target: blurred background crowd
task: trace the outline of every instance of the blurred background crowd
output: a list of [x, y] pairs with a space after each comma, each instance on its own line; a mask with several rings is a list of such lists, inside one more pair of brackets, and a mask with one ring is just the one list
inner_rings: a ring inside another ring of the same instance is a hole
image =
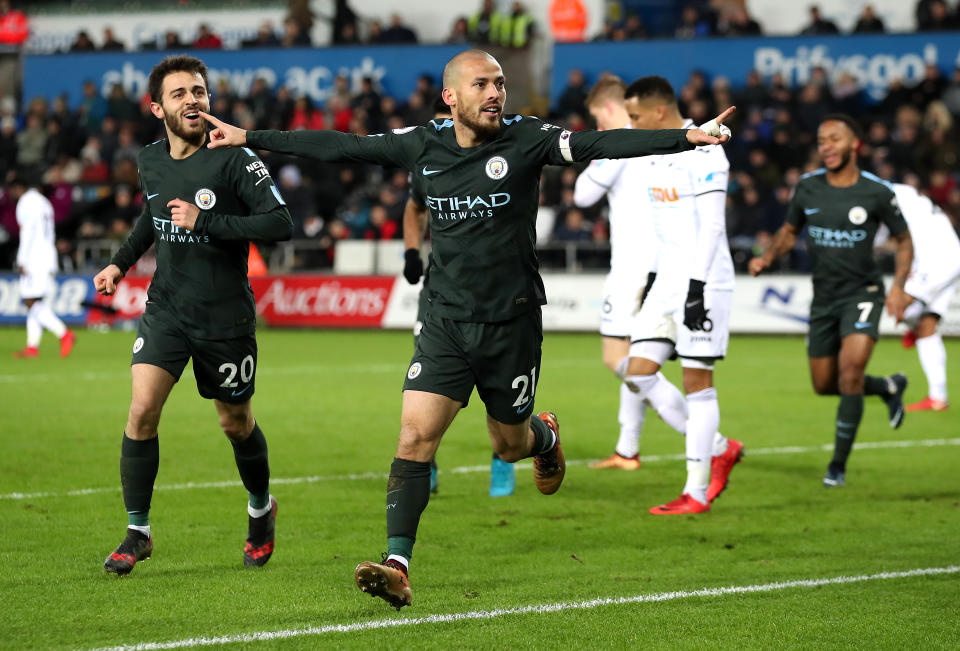
[[[678, 92], [682, 113], [700, 125], [729, 104], [739, 107], [732, 126], [735, 136], [726, 149], [731, 166], [727, 211], [728, 238], [740, 271], [755, 252], [764, 248], [783, 220], [792, 189], [800, 175], [818, 167], [814, 129], [825, 114], [840, 111], [856, 116], [864, 131], [861, 166], [883, 178], [916, 185], [960, 224], [957, 120], [960, 115], [960, 64], [949, 78], [930, 64], [921, 82], [908, 86], [896, 81], [881, 100], [869, 96], [850, 74], [832, 78], [817, 67], [803, 87], [791, 88], [782, 77], [751, 74], [743, 87], [735, 87], [726, 79], [693, 72]], [[54, 205], [61, 261], [66, 271], [101, 263], [78, 258], [78, 242], [123, 239], [142, 209], [135, 155], [146, 144], [163, 137], [162, 125], [149, 110], [149, 97], [129, 97], [118, 83], [104, 96], [95, 80], [88, 80], [79, 103], [58, 99], [0, 97], [0, 176], [18, 170], [37, 180]], [[407, 171], [363, 165], [333, 165], [263, 154], [295, 220], [295, 238], [314, 243], [291, 263], [297, 268], [326, 268], [333, 264], [334, 245], [339, 239], [400, 239], [408, 185]], [[422, 74], [414, 92], [406, 97], [387, 96], [372, 78], [337, 77], [328, 100], [321, 106], [283, 86], [271, 89], [262, 78], [253, 82], [248, 93], [239, 95], [224, 81], [212, 89], [212, 113], [247, 129], [330, 129], [364, 135], [428, 122], [439, 95], [438, 79]], [[574, 182], [584, 166], [546, 168], [542, 178], [537, 233], [545, 264], [551, 264], [550, 248], [575, 242], [581, 267], [604, 267], [609, 228], [605, 206], [579, 208], [572, 204]], [[491, 0], [483, 0], [477, 12], [456, 19], [447, 42], [524, 48], [540, 29], [519, 1], [498, 15]], [[728, 12], [714, 11], [711, 3], [695, 2], [683, 9], [671, 34], [676, 38], [760, 35], [763, 28], [741, 7]], [[398, 14], [358, 29], [358, 19], [345, 0], [335, 0], [334, 43], [417, 43], [417, 31]], [[573, 131], [594, 128], [583, 101], [591, 88], [580, 71], [572, 70], [559, 98], [542, 117]], [[310, 46], [305, 16], [292, 12], [278, 32], [267, 22], [244, 47]], [[921, 0], [916, 7], [918, 27], [929, 30], [958, 29], [960, 13], [942, 0]], [[10, 269], [18, 237], [13, 204], [0, 195], [0, 266]], [[629, 15], [607, 23], [599, 38], [614, 41], [650, 37], [639, 16]], [[210, 25], [201, 25], [194, 43], [182, 43], [171, 31], [166, 49], [192, 51], [202, 58], [204, 49], [223, 46]], [[127, 49], [105, 26], [98, 45], [82, 30], [70, 51]], [[837, 33], [837, 27], [813, 6], [803, 34]], [[883, 32], [885, 21], [866, 4], [854, 32]], [[4, 44], [16, 26], [9, 0], [0, 0], [0, 25]], [[795, 270], [807, 268], [802, 241], [787, 264]]]

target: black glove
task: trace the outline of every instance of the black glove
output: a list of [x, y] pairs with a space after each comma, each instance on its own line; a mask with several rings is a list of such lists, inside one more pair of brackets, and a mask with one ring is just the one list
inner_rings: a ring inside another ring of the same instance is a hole
[[418, 283], [423, 273], [424, 268], [419, 249], [413, 248], [405, 250], [404, 259], [404, 265], [403, 274], [408, 283], [414, 285]]
[[691, 279], [689, 282], [689, 287], [684, 309], [684, 324], [689, 330], [693, 331], [704, 330], [704, 325], [708, 318], [704, 300], [704, 289], [705, 283], [699, 280]]
[[657, 275], [656, 272], [649, 272], [647, 278], [646, 284], [640, 299], [640, 303], [639, 306], [642, 307], [644, 303], [650, 292]]

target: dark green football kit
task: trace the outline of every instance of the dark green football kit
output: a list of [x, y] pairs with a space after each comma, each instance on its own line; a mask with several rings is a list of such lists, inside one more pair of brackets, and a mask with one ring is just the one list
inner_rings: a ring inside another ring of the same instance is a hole
[[854, 186], [836, 187], [828, 183], [825, 170], [819, 170], [801, 177], [788, 209], [786, 222], [801, 230], [806, 224], [808, 249], [812, 265], [814, 294], [811, 306], [807, 353], [811, 357], [832, 357], [839, 352], [842, 338], [852, 334], [866, 334], [876, 340], [885, 297], [883, 279], [873, 253], [873, 243], [880, 223], [886, 224], [892, 235], [897, 236], [908, 229], [892, 190], [886, 182], [867, 172], [862, 172]]
[[[264, 164], [250, 148], [214, 149], [201, 148], [183, 160], [170, 157], [168, 140], [164, 139], [145, 147], [137, 157], [145, 206], [133, 230], [111, 261], [124, 273], [154, 244], [156, 251], [156, 269], [149, 288], [146, 309], [141, 318], [131, 364], [146, 363], [164, 368], [178, 380], [188, 360], [192, 357], [199, 395], [235, 404], [247, 402], [254, 392], [257, 351], [255, 335], [256, 309], [247, 274], [249, 241], [277, 241], [291, 238], [292, 221], [285, 204]], [[192, 232], [173, 225], [167, 202], [179, 198], [201, 209]]]
[[327, 131], [248, 131], [247, 146], [329, 161], [365, 162], [405, 168], [415, 175], [415, 184], [429, 213], [432, 247], [423, 288], [425, 307], [420, 334], [403, 389], [441, 394], [466, 404], [474, 385], [492, 418], [505, 423], [522, 423], [533, 411], [535, 389], [539, 375], [542, 334], [540, 310], [546, 299], [535, 249], [535, 228], [541, 170], [547, 164], [566, 164], [598, 158], [621, 158], [686, 151], [693, 148], [682, 129], [657, 131], [625, 130], [570, 132], [528, 116], [503, 116], [499, 133], [481, 145], [464, 149], [457, 144], [453, 119], [435, 120], [425, 125], [366, 137]]

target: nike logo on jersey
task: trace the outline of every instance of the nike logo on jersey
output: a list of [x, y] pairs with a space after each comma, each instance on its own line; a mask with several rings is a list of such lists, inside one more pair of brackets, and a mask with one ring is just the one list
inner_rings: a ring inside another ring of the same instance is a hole
[[804, 214], [808, 216], [816, 214], [820, 212], [820, 208], [805, 208], [804, 210]]
[[159, 195], [159, 193], [155, 193], [153, 194], [148, 194], [147, 196], [147, 200], [149, 200]]
[[442, 172], [444, 170], [428, 170], [426, 166], [425, 166], [422, 171], [423, 176], [428, 176], [434, 174]]

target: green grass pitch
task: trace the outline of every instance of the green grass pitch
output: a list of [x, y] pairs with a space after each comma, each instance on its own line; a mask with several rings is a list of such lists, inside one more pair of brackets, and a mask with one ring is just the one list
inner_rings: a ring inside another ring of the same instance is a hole
[[[353, 567], [385, 550], [384, 491], [399, 426], [400, 387], [413, 345], [408, 332], [262, 331], [254, 411], [267, 437], [279, 508], [277, 550], [265, 569], [242, 568], [246, 498], [212, 404], [198, 397], [189, 367], [167, 403], [161, 425], [161, 465], [153, 502], [154, 555], [122, 580], [104, 573], [101, 562], [123, 537], [126, 520], [119, 488], [119, 445], [130, 395], [128, 362], [134, 334], [80, 331], [74, 355], [61, 361], [49, 333], [36, 360], [12, 360], [9, 352], [23, 346], [23, 330], [0, 329], [0, 493], [0, 648], [91, 648], [217, 638], [232, 648], [937, 648], [958, 648], [958, 572], [781, 588], [772, 583], [960, 566], [960, 444], [957, 411], [909, 414], [901, 430], [889, 430], [883, 403], [870, 397], [844, 489], [824, 489], [819, 482], [829, 457], [836, 400], [812, 394], [802, 338], [735, 337], [717, 372], [722, 432], [745, 441], [747, 457], [733, 472], [730, 487], [706, 515], [656, 518], [646, 510], [678, 495], [685, 477], [683, 442], [650, 411], [642, 442], [645, 465], [639, 472], [589, 470], [586, 461], [608, 455], [616, 441], [618, 385], [601, 364], [599, 336], [546, 334], [537, 408], [557, 411], [569, 469], [559, 494], [542, 497], [533, 485], [529, 463], [518, 464], [517, 491], [511, 498], [487, 497], [490, 449], [477, 396], [454, 423], [439, 450], [440, 490], [424, 513], [411, 569], [414, 604], [400, 613], [360, 593], [353, 584]], [[886, 338], [880, 342], [867, 372], [881, 375], [903, 369], [910, 377], [907, 400], [920, 400], [927, 390], [915, 353]], [[541, 613], [528, 607], [648, 595], [665, 600], [582, 604]], [[960, 389], [960, 341], [949, 340], [948, 374], [955, 396]], [[763, 591], [705, 595], [663, 595], [732, 586], [767, 586]], [[282, 632], [261, 642], [236, 635]], [[677, 382], [680, 369], [671, 364], [666, 374]]]

